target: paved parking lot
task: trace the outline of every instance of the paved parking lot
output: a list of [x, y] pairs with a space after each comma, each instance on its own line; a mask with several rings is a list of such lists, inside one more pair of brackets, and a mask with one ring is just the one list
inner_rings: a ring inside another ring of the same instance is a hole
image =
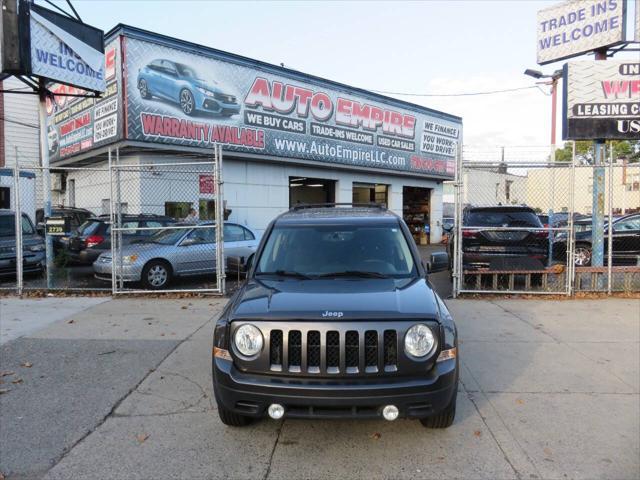
[[193, 300], [123, 299], [106, 301], [70, 315], [0, 347], [1, 371], [14, 373], [3, 377], [1, 388], [10, 390], [0, 396], [0, 470], [9, 478], [86, 479], [241, 478], [577, 478], [637, 479], [640, 475], [640, 302], [636, 299], [578, 300], [447, 300], [460, 326], [462, 369], [456, 421], [452, 427], [442, 431], [425, 429], [416, 421], [266, 421], [244, 429], [227, 428], [219, 422], [212, 397], [210, 371], [212, 318], [223, 306], [225, 299]]

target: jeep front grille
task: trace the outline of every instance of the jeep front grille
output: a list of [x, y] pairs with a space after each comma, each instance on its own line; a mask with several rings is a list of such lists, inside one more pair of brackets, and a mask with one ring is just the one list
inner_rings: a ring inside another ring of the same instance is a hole
[[396, 330], [350, 330], [344, 331], [330, 330], [322, 332], [318, 330], [287, 330], [273, 329], [263, 333], [269, 336], [268, 355], [271, 371], [278, 372], [303, 373], [314, 374], [325, 373], [329, 375], [387, 372], [396, 372], [398, 365], [398, 335]]

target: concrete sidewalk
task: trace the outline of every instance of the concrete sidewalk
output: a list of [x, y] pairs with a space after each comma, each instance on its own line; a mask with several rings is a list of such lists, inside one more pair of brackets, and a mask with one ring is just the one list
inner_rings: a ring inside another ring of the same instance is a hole
[[79, 313], [89, 308], [109, 300], [111, 297], [54, 297], [36, 298], [24, 300], [17, 297], [5, 297], [0, 299], [0, 345], [37, 331], [53, 323]]
[[[212, 318], [223, 307], [224, 300], [172, 301], [136, 299], [108, 301], [85, 311], [71, 322], [59, 321], [33, 335], [9, 343], [2, 349], [2, 369], [15, 369], [25, 380], [0, 397], [0, 471], [13, 477], [60, 479], [81, 478], [148, 479], [191, 478], [521, 478], [635, 479], [640, 477], [640, 301], [636, 300], [447, 300], [459, 326], [462, 367], [457, 418], [448, 430], [427, 430], [414, 421], [263, 421], [243, 429], [225, 428], [218, 419], [211, 384], [211, 350]], [[25, 369], [19, 363], [35, 358], [32, 368]]]

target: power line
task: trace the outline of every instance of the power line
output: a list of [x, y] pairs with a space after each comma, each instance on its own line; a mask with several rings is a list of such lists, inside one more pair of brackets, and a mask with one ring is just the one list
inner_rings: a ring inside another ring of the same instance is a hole
[[6, 117], [0, 116], [0, 121], [6, 121], [6, 122], [15, 124], [30, 128], [39, 129], [39, 125], [31, 124], [11, 119]]
[[376, 90], [370, 90], [373, 92], [381, 94], [406, 96], [421, 97], [452, 97], [469, 96], [488, 95], [533, 89], [539, 89], [543, 94], [548, 95], [547, 93], [535, 84], [534, 86], [519, 87], [515, 88], [489, 91], [477, 92], [454, 93], [450, 94], [439, 94], [417, 93], [395, 92]]

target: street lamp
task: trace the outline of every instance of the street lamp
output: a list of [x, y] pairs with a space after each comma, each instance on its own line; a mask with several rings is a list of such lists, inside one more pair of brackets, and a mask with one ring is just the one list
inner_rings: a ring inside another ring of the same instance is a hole
[[563, 70], [556, 70], [550, 75], [544, 74], [540, 71], [531, 69], [526, 69], [524, 72], [525, 75], [538, 79], [550, 79], [550, 81], [543, 83], [551, 86], [552, 102], [551, 134], [552, 162], [555, 158], [556, 135], [557, 91], [557, 83], [563, 74]]
[[[551, 86], [552, 105], [551, 112], [551, 144], [550, 161], [555, 163], [556, 141], [557, 94], [557, 85], [558, 81], [563, 75], [563, 70], [555, 70], [551, 75], [545, 75], [541, 71], [530, 69], [526, 69], [524, 74], [539, 80], [542, 79], [550, 79], [550, 81], [543, 83]], [[553, 228], [554, 223], [555, 195], [555, 171], [552, 167], [551, 173], [552, 173], [551, 185], [552, 183], [551, 204], [548, 212], [549, 218], [549, 227]], [[549, 229], [549, 252], [548, 263], [551, 264], [553, 256], [553, 231]]]

